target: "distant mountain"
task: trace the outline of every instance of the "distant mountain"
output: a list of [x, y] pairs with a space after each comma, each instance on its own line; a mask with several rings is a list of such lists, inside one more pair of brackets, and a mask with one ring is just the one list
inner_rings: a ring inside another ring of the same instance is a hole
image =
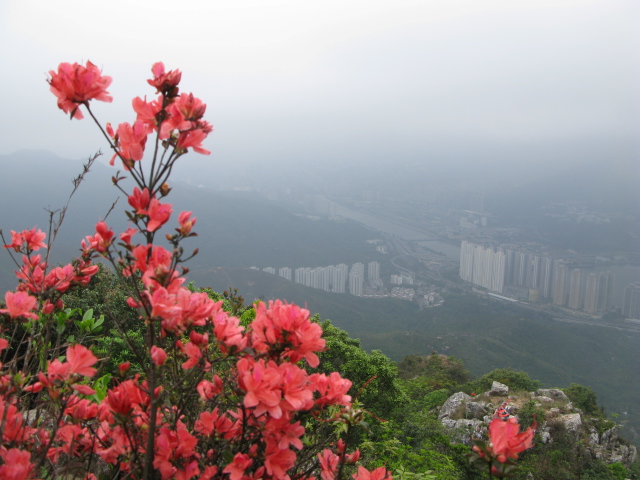
[[507, 186], [493, 196], [489, 209], [495, 217], [496, 223], [502, 226], [511, 226], [517, 229], [520, 238], [510, 238], [516, 241], [536, 241], [561, 249], [571, 249], [590, 253], [627, 252], [640, 253], [640, 164], [638, 160], [613, 158], [582, 166], [578, 164], [561, 172]]
[[[369, 230], [353, 222], [340, 223], [297, 216], [286, 210], [271, 204], [263, 198], [250, 195], [220, 195], [209, 190], [176, 183], [167, 201], [172, 204], [175, 212], [189, 210], [198, 218], [195, 230], [199, 236], [184, 242], [184, 250], [199, 248], [200, 253], [189, 263], [192, 269], [208, 269], [216, 267], [319, 266], [344, 262], [367, 261], [380, 258], [374, 248], [364, 242], [373, 235]], [[9, 235], [9, 230], [20, 230], [37, 226], [46, 232], [49, 217], [44, 207], [55, 210], [64, 206], [72, 189], [71, 180], [82, 171], [82, 162], [59, 158], [49, 152], [24, 150], [8, 155], [0, 155], [0, 174], [5, 183], [0, 190], [0, 227]], [[65, 262], [78, 252], [81, 239], [94, 232], [95, 224], [104, 217], [112, 203], [119, 197], [118, 203], [106, 222], [118, 233], [126, 228], [126, 218], [122, 212], [127, 205], [125, 196], [112, 185], [111, 178], [118, 169], [96, 162], [70, 203], [67, 215], [56, 242], [53, 258], [54, 262]], [[0, 287], [11, 288], [15, 282], [10, 278], [12, 268], [4, 258], [0, 263], [4, 275], [0, 275]], [[174, 217], [171, 226], [165, 226], [167, 233], [178, 224]]]
[[513, 185], [506, 185], [497, 206], [500, 211], [512, 213], [538, 211], [542, 205], [571, 201], [586, 203], [592, 207], [607, 211], [638, 213], [640, 206], [640, 159], [624, 157], [607, 159], [582, 165], [578, 163], [559, 172], [543, 176], [537, 175]]

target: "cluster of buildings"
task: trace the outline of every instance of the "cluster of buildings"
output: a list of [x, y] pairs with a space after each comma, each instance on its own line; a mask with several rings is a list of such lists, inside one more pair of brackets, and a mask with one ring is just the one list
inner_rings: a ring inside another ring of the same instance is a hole
[[513, 298], [524, 299], [534, 302], [544, 301], [593, 314], [605, 312], [612, 307], [614, 275], [608, 272], [588, 272], [581, 268], [573, 268], [563, 259], [547, 255], [540, 255], [517, 248], [511, 248], [504, 246], [494, 248], [463, 241], [461, 246], [460, 263], [460, 277], [464, 280], [493, 292]]
[[404, 284], [413, 285], [414, 283], [414, 278], [413, 274], [407, 274], [403, 273], [399, 275], [392, 274], [391, 277], [390, 281], [392, 285], [400, 285]]
[[640, 282], [636, 282], [628, 285], [624, 290], [622, 313], [628, 318], [635, 319], [640, 319]]
[[362, 262], [351, 265], [341, 264], [315, 268], [303, 267], [293, 269], [286, 267], [279, 268], [269, 267], [263, 268], [264, 272], [278, 275], [284, 279], [310, 287], [324, 290], [329, 292], [338, 293], [349, 293], [356, 296], [363, 296], [365, 288], [365, 278], [371, 287], [380, 288], [384, 285], [380, 277], [380, 262], [373, 261], [368, 263], [365, 277], [365, 266]]

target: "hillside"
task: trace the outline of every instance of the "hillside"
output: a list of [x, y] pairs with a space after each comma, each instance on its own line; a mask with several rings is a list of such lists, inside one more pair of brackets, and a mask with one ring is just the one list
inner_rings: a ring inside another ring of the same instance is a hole
[[640, 432], [640, 399], [637, 394], [640, 389], [640, 355], [640, 334], [602, 327], [556, 322], [541, 314], [467, 295], [447, 294], [443, 307], [421, 310], [414, 304], [394, 299], [369, 299], [330, 293], [296, 284], [266, 273], [250, 270], [220, 268], [209, 272], [194, 271], [190, 277], [199, 285], [208, 286], [219, 291], [235, 286], [246, 300], [280, 298], [307, 306], [312, 313], [319, 313], [323, 319], [329, 319], [352, 336], [360, 339], [367, 350], [378, 349], [397, 362], [409, 354], [425, 355], [433, 351], [462, 358], [473, 375], [480, 375], [497, 368], [508, 367], [526, 372], [549, 388], [578, 382], [593, 388], [608, 412], [618, 413], [626, 426], [624, 433], [636, 441]]
[[[198, 218], [197, 228], [198, 236], [185, 243], [185, 248], [199, 248], [200, 252], [193, 268], [268, 266], [316, 266], [378, 259], [379, 255], [364, 242], [373, 235], [369, 230], [354, 222], [347, 221], [340, 223], [297, 216], [260, 198], [247, 195], [220, 195], [206, 189], [193, 188], [184, 184], [174, 184], [171, 195], [174, 212], [189, 210]], [[29, 188], [38, 193], [25, 195], [25, 183], [18, 181], [5, 182], [0, 192], [0, 205], [7, 206], [0, 211], [0, 227], [6, 232], [37, 226], [46, 232], [49, 217], [45, 209], [57, 210], [65, 204], [72, 188], [71, 180], [80, 173], [83, 162], [59, 158], [49, 152], [24, 150], [10, 155], [0, 155], [0, 172], [5, 179], [21, 179], [29, 171]], [[92, 233], [96, 223], [106, 215], [108, 207], [116, 200], [122, 205], [127, 200], [109, 181], [118, 170], [96, 162], [70, 203], [66, 218], [58, 236], [52, 258], [54, 262], [66, 261], [78, 252], [80, 242], [84, 236]], [[6, 258], [0, 258], [0, 287], [7, 290], [15, 285], [10, 272], [14, 269]], [[126, 229], [126, 220], [121, 214], [108, 217], [108, 224], [118, 232]]]

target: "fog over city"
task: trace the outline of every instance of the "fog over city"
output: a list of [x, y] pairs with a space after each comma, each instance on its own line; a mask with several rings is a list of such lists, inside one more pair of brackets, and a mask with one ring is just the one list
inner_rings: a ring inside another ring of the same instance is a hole
[[129, 102], [134, 96], [154, 95], [145, 81], [154, 62], [163, 61], [168, 68], [183, 70], [183, 92], [194, 91], [208, 106], [206, 117], [216, 128], [205, 144], [213, 153], [210, 157], [190, 156], [182, 168], [237, 165], [288, 165], [349, 164], [365, 167], [409, 161], [435, 167], [456, 165], [482, 170], [496, 166], [533, 170], [567, 164], [585, 164], [611, 157], [637, 158], [640, 96], [640, 5], [634, 1], [474, 1], [325, 1], [321, 2], [199, 1], [112, 1], [108, 5], [69, 0], [42, 2], [28, 0], [3, 2], [0, 6], [0, 60], [6, 113], [0, 121], [0, 153], [7, 154], [23, 148], [46, 149], [64, 158], [84, 158], [105, 144], [89, 121], [65, 121], [46, 85], [47, 72], [62, 62], [92, 61], [115, 80], [110, 88], [115, 103], [93, 105], [100, 121], [116, 123], [133, 120]]

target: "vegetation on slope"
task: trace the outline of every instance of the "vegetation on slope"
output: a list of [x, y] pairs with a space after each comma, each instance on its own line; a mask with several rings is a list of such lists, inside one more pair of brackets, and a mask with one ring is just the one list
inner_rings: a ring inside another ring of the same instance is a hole
[[[366, 429], [352, 432], [349, 437], [351, 444], [362, 450], [361, 463], [369, 469], [385, 464], [401, 478], [474, 479], [485, 478], [479, 470], [469, 463], [465, 455], [470, 451], [470, 446], [453, 442], [437, 418], [438, 409], [451, 394], [460, 391], [469, 393], [487, 391], [494, 380], [506, 384], [518, 395], [538, 389], [540, 382], [529, 377], [526, 373], [508, 368], [497, 369], [474, 380], [460, 358], [437, 354], [405, 356], [397, 365], [379, 351], [365, 352], [360, 342], [330, 322], [324, 321], [322, 325], [328, 349], [322, 353], [318, 371], [337, 371], [354, 382], [350, 393], [366, 412]], [[587, 455], [585, 449], [561, 432], [555, 432], [559, 440], [545, 445], [537, 439], [535, 448], [523, 454], [521, 460], [522, 467], [516, 478], [525, 479], [530, 472], [534, 478], [595, 479], [639, 478], [637, 465], [629, 467], [619, 464], [608, 465]], [[110, 319], [116, 316], [128, 325], [130, 338], [136, 338], [136, 314], [127, 305], [110, 271], [104, 269], [82, 296], [67, 296], [67, 304], [79, 309], [93, 308], [95, 316], [106, 315], [105, 329], [115, 328]], [[566, 388], [567, 395], [584, 413], [601, 422], [603, 428], [611, 426], [591, 389], [575, 383]], [[226, 308], [242, 318], [244, 325], [252, 321], [252, 312], [235, 292], [216, 293], [209, 289], [203, 289], [212, 297], [223, 300]], [[96, 340], [95, 348], [110, 352], [113, 360], [102, 366], [103, 371], [115, 368], [118, 362], [126, 358], [127, 346], [113, 343], [108, 334]], [[532, 404], [523, 404], [519, 414], [524, 425], [532, 423], [534, 413], [541, 414]]]

